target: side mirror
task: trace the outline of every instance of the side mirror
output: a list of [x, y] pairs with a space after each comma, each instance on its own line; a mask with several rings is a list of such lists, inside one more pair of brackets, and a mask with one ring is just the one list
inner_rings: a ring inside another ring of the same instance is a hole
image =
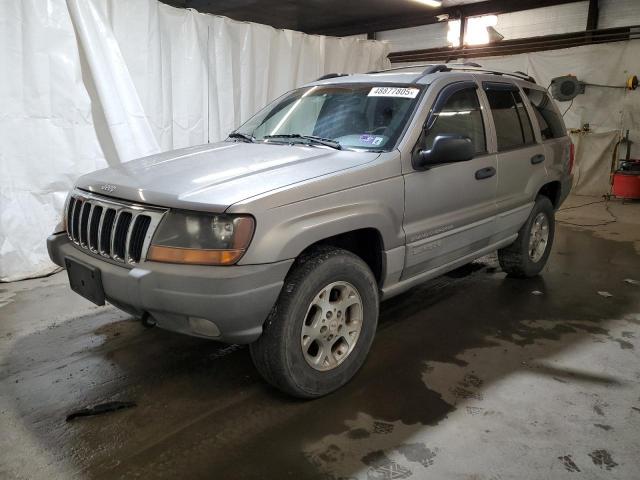
[[418, 152], [417, 164], [416, 167], [421, 168], [427, 168], [430, 166], [446, 163], [459, 162], [471, 160], [474, 156], [474, 147], [470, 138], [459, 135], [449, 134], [444, 135], [439, 135], [434, 139], [431, 150], [422, 150]]

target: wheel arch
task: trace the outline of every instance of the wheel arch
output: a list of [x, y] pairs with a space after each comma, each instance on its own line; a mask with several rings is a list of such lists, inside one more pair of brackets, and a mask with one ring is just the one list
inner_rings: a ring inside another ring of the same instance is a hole
[[560, 181], [555, 180], [544, 184], [537, 192], [537, 196], [544, 196], [548, 198], [551, 202], [554, 208], [557, 209], [560, 203], [561, 191], [562, 189]]
[[378, 229], [370, 227], [366, 227], [344, 232], [336, 235], [321, 239], [306, 247], [300, 254], [301, 255], [311, 251], [315, 248], [321, 246], [329, 246], [346, 250], [354, 254], [363, 260], [371, 270], [380, 288], [382, 286], [386, 269], [384, 253], [384, 242], [382, 235]]

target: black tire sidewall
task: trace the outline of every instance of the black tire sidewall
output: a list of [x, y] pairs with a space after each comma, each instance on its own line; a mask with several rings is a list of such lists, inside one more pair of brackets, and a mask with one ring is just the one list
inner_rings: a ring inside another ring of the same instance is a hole
[[[555, 235], [555, 214], [553, 206], [547, 197], [538, 197], [522, 233], [522, 254], [524, 261], [524, 265], [527, 276], [533, 276], [538, 274], [545, 266], [551, 251]], [[547, 218], [549, 228], [547, 244], [543, 255], [536, 263], [529, 257], [529, 242], [531, 230], [534, 222], [539, 213], [544, 213]]]
[[[325, 394], [338, 388], [352, 378], [364, 362], [372, 343], [377, 326], [379, 302], [377, 288], [374, 277], [364, 262], [348, 252], [329, 257], [308, 272], [294, 289], [288, 307], [279, 320], [285, 322], [284, 335], [284, 352], [285, 366], [288, 376], [295, 383], [294, 387], [309, 396], [317, 396]], [[344, 281], [350, 283], [358, 292], [362, 300], [363, 316], [362, 328], [354, 349], [340, 365], [330, 371], [319, 371], [310, 366], [304, 358], [301, 343], [301, 331], [310, 303], [322, 288], [336, 281]]]

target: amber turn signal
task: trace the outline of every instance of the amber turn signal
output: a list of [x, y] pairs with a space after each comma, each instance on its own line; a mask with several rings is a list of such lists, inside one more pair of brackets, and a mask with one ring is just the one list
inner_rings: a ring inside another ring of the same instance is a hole
[[149, 249], [147, 256], [147, 260], [167, 263], [183, 264], [206, 265], [232, 265], [242, 257], [244, 250], [208, 250], [152, 245]]

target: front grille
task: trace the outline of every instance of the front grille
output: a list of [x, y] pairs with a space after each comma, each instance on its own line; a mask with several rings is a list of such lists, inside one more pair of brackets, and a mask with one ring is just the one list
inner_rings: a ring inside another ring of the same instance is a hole
[[67, 221], [67, 234], [77, 247], [103, 257], [107, 257], [118, 262], [133, 264], [140, 262], [145, 256], [154, 232], [166, 210], [154, 207], [150, 207], [118, 201], [81, 191], [75, 190], [71, 195], [67, 205], [66, 217]]

